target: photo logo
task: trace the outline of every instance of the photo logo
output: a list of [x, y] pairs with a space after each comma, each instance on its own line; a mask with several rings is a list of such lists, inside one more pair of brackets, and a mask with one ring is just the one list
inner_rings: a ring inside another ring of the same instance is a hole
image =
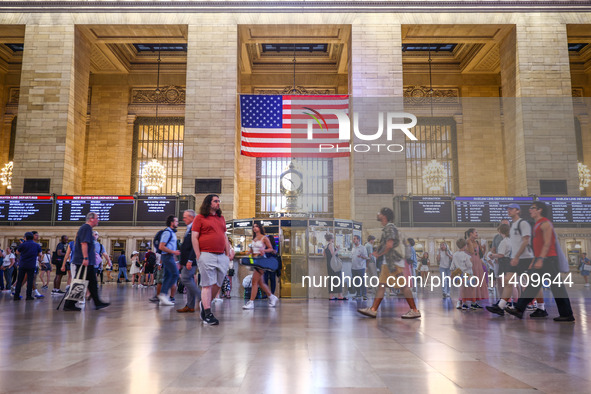
[[[360, 117], [358, 113], [353, 113], [353, 128], [354, 136], [360, 140], [365, 141], [375, 141], [383, 137], [384, 131], [384, 123], [386, 126], [386, 138], [388, 142], [392, 141], [394, 132], [397, 131], [402, 131], [410, 140], [417, 141], [417, 137], [409, 130], [417, 125], [417, 119], [415, 115], [404, 112], [378, 112], [378, 130], [372, 134], [365, 134], [360, 131], [359, 122]], [[304, 113], [313, 118], [308, 121], [307, 130], [307, 140], [314, 140], [314, 125], [313, 120], [315, 120], [320, 127], [321, 131], [328, 130], [328, 125], [326, 120], [323, 115], [327, 114], [336, 116], [339, 124], [339, 140], [346, 141], [351, 141], [351, 121], [349, 116], [345, 111], [339, 110], [331, 110], [323, 109], [318, 111], [308, 107], [303, 107], [313, 113]], [[364, 152], [375, 151], [379, 152], [382, 147], [389, 152], [394, 153], [404, 151], [404, 146], [400, 144], [343, 144], [343, 147], [338, 144], [321, 143], [319, 146], [319, 152], [336, 152], [347, 151]]]

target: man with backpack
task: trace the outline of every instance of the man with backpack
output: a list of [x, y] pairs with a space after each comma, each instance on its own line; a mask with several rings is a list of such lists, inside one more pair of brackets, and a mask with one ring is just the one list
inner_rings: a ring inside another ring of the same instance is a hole
[[174, 306], [174, 302], [169, 299], [167, 295], [169, 290], [175, 285], [179, 277], [179, 271], [174, 257], [180, 255], [180, 251], [177, 250], [177, 240], [176, 233], [178, 226], [178, 217], [171, 215], [167, 217], [166, 225], [167, 227], [158, 234], [153, 245], [157, 248], [156, 252], [161, 254], [162, 267], [164, 271], [164, 277], [161, 292], [158, 296], [160, 305]]
[[[534, 256], [530, 241], [532, 236], [532, 229], [530, 223], [520, 217], [520, 205], [513, 203], [507, 206], [507, 211], [512, 220], [510, 231], [511, 251], [511, 261], [507, 271], [503, 277], [503, 289], [500, 300], [495, 305], [485, 307], [490, 312], [503, 316], [509, 300], [513, 291], [513, 286], [508, 283], [520, 283], [519, 278], [526, 273]], [[547, 316], [543, 298], [538, 298], [538, 308], [529, 316], [534, 318]]]
[[196, 255], [193, 249], [191, 236], [192, 230], [192, 225], [196, 215], [195, 210], [186, 210], [183, 214], [183, 221], [188, 226], [180, 249], [180, 262], [182, 269], [180, 279], [186, 290], [187, 297], [186, 306], [176, 311], [179, 313], [191, 313], [195, 312], [196, 300], [200, 300], [201, 296], [201, 292], [195, 282], [195, 278], [197, 267]]
[[[540, 292], [544, 281], [549, 281], [551, 290], [556, 302], [559, 313], [559, 317], [554, 318], [554, 321], [561, 322], [574, 322], [575, 320], [566, 289], [566, 284], [561, 282], [559, 268], [559, 253], [563, 253], [557, 241], [555, 232], [551, 221], [547, 219], [548, 211], [548, 206], [543, 202], [539, 201], [535, 201], [529, 209], [531, 215], [535, 222], [533, 229], [534, 236], [533, 245], [533, 249], [535, 257], [530, 261], [530, 279], [528, 287], [525, 289], [514, 308], [507, 308], [507, 312], [512, 315], [521, 319], [526, 307], [536, 294]], [[540, 279], [538, 280], [533, 276], [535, 275]]]

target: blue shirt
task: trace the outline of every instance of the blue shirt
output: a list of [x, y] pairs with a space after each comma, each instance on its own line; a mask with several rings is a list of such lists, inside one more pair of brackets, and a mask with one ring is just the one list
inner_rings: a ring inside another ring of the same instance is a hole
[[411, 245], [411, 257], [410, 259], [412, 262], [413, 267], [416, 269], [418, 265], [417, 257], [415, 249]]
[[39, 254], [42, 253], [41, 246], [32, 240], [27, 240], [18, 247], [17, 249], [20, 254], [20, 258], [18, 266], [22, 268], [28, 269], [35, 268], [37, 263]]
[[118, 266], [122, 268], [125, 268], [126, 266], [126, 258], [124, 254], [121, 254], [118, 259]]
[[84, 243], [87, 243], [88, 263], [89, 266], [94, 266], [95, 262], [95, 255], [94, 238], [92, 232], [92, 228], [89, 224], [85, 223], [80, 228], [76, 236], [72, 262], [77, 265], [82, 265], [84, 260], [81, 244]]
[[[169, 227], [162, 233], [159, 245], [163, 245], [169, 249], [173, 251], [177, 251], [177, 237], [175, 232]], [[168, 254], [167, 252], [163, 251], [162, 250], [162, 254]]]

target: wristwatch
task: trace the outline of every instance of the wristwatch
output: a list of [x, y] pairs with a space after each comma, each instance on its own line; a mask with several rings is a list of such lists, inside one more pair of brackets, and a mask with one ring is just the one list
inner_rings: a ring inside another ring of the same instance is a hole
[[88, 260], [88, 257], [84, 257], [83, 260]]

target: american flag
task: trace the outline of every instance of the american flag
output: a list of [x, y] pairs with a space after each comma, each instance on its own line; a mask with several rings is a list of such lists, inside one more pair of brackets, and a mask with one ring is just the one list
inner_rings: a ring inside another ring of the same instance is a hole
[[[344, 157], [349, 156], [349, 140], [339, 140], [339, 124], [335, 114], [324, 114], [322, 110], [340, 110], [348, 113], [349, 96], [345, 95], [240, 95], [241, 121], [241, 154], [246, 156], [259, 157]], [[307, 139], [308, 122], [311, 121], [313, 126], [313, 139]], [[319, 149], [320, 144], [333, 144], [335, 149], [323, 148], [321, 153]]]

